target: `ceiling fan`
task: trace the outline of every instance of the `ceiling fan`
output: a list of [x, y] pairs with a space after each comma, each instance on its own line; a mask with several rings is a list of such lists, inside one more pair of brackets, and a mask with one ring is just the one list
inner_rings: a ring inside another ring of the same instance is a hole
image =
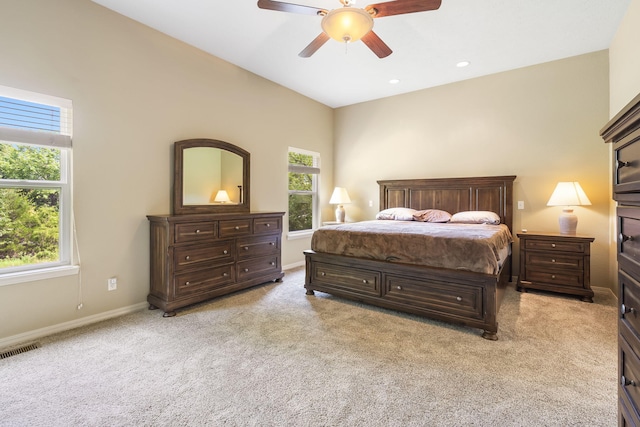
[[323, 31], [306, 47], [299, 53], [300, 57], [308, 58], [312, 55], [331, 38], [341, 42], [348, 43], [361, 40], [380, 58], [386, 57], [393, 52], [372, 29], [374, 18], [434, 10], [439, 9], [442, 0], [399, 0], [367, 5], [364, 9], [353, 7], [355, 0], [339, 0], [343, 7], [331, 10], [271, 0], [257, 0], [258, 8], [294, 13], [322, 16], [321, 26]]

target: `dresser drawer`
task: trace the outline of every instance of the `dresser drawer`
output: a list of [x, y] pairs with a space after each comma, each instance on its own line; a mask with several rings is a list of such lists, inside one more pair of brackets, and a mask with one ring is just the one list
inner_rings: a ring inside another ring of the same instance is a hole
[[205, 292], [234, 283], [235, 279], [234, 264], [227, 265], [178, 275], [175, 276], [175, 297], [179, 298]]
[[270, 236], [246, 238], [238, 239], [236, 247], [238, 259], [245, 259], [258, 256], [261, 256], [279, 253], [280, 249], [280, 235], [272, 235]]
[[176, 248], [174, 254], [174, 265], [177, 272], [192, 268], [197, 268], [222, 264], [222, 263], [233, 262], [235, 257], [235, 247], [233, 241], [220, 241], [204, 245], [181, 247]]
[[282, 229], [282, 222], [280, 217], [275, 218], [258, 218], [254, 219], [253, 226], [253, 233], [256, 234], [272, 233], [276, 232], [280, 234]]
[[582, 271], [577, 272], [573, 272], [566, 270], [559, 272], [555, 272], [548, 270], [542, 270], [534, 268], [527, 268], [522, 280], [537, 283], [543, 283], [561, 285], [573, 287], [582, 288], [584, 284], [584, 275]]
[[253, 233], [251, 227], [252, 223], [252, 219], [242, 219], [240, 220], [223, 220], [219, 221], [219, 234], [221, 238], [233, 237], [245, 235]]
[[616, 192], [638, 192], [640, 188], [640, 128], [625, 136], [617, 142], [614, 147], [615, 153], [614, 164], [615, 178], [614, 187]]
[[527, 267], [533, 267], [540, 266], [546, 268], [554, 268], [554, 267], [566, 269], [579, 269], [581, 274], [584, 267], [584, 257], [580, 256], [574, 256], [560, 253], [530, 252], [526, 252], [526, 262]]
[[584, 253], [588, 244], [577, 242], [570, 242], [559, 240], [551, 240], [527, 239], [525, 243], [525, 248], [528, 250], [539, 250], [549, 252], [573, 252]]
[[311, 284], [320, 283], [322, 288], [327, 288], [339, 291], [344, 291], [351, 293], [374, 296], [381, 296], [380, 285], [380, 274], [377, 272], [361, 269], [348, 268], [336, 265], [321, 263], [312, 263]]
[[619, 257], [623, 258], [631, 262], [636, 268], [640, 270], [640, 208], [632, 207], [618, 207], [617, 211], [618, 219], [618, 243], [617, 248]]
[[[640, 402], [640, 360], [624, 337], [618, 336], [619, 352], [619, 370], [618, 374], [619, 388], [618, 387], [619, 397], [630, 402]], [[637, 415], [638, 408], [628, 408]]]
[[478, 286], [446, 283], [429, 282], [393, 275], [387, 275], [385, 281], [383, 289], [383, 298], [421, 309], [450, 315], [452, 314], [479, 319], [483, 319], [483, 293], [482, 288]]
[[268, 274], [280, 271], [280, 257], [276, 255], [272, 256], [268, 256], [237, 262], [237, 276], [239, 281], [246, 280], [262, 276]]
[[175, 224], [175, 242], [179, 243], [210, 240], [216, 237], [216, 221], [208, 221], [206, 222], [184, 223]]
[[619, 271], [618, 277], [619, 291], [619, 307], [620, 329], [626, 328], [640, 344], [640, 283], [634, 279], [624, 271]]

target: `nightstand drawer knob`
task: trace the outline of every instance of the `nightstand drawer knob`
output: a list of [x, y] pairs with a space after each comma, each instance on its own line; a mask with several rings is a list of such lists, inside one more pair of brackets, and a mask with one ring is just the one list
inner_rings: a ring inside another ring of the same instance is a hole
[[189, 280], [188, 282], [187, 280], [185, 283], [185, 286], [189, 286], [190, 284]]
[[245, 267], [244, 272], [249, 272], [249, 270], [250, 269], [246, 268]]
[[554, 259], [552, 259], [551, 262], [554, 263], [557, 261]]
[[402, 286], [399, 285], [397, 286], [396, 287], [397, 290], [402, 290]]
[[325, 272], [321, 272], [320, 274], [321, 276], [325, 276], [327, 274]]
[[235, 226], [234, 228], [235, 230], [239, 230], [241, 228], [239, 226]]
[[456, 299], [458, 302], [461, 302], [463, 298], [459, 296], [457, 296]]
[[190, 256], [186, 255], [188, 256], [185, 256], [185, 260], [190, 260]]
[[636, 385], [635, 381], [629, 379], [622, 375], [621, 377], [621, 381], [620, 381], [622, 386], [634, 386]]
[[270, 227], [271, 225], [272, 224], [268, 223], [267, 222], [266, 227]]
[[246, 246], [242, 248], [246, 251], [250, 250], [249, 249], [249, 248], [250, 247]]
[[199, 234], [201, 232], [200, 229], [196, 229], [195, 232], [197, 234]]
[[623, 243], [627, 241], [632, 241], [634, 240], [633, 236], [627, 235], [622, 234], [624, 233], [620, 233], [619, 237], [620, 243]]
[[275, 266], [275, 262], [270, 262], [271, 267], [272, 266]]
[[223, 250], [223, 254], [226, 254], [224, 255], [228, 254], [228, 251], [227, 250]]
[[556, 279], [556, 276], [555, 275], [551, 275], [552, 280], [553, 279]]
[[363, 284], [367, 284], [369, 282], [365, 279], [363, 279], [362, 282]]
[[636, 310], [634, 308], [626, 306], [623, 302], [623, 304], [621, 304], [621, 315], [623, 315], [629, 313], [634, 313]]
[[229, 274], [226, 272], [224, 272], [223, 275], [223, 277], [228, 277]]
[[555, 242], [554, 244], [553, 242], [551, 245], [552, 248], [555, 248], [556, 246]]

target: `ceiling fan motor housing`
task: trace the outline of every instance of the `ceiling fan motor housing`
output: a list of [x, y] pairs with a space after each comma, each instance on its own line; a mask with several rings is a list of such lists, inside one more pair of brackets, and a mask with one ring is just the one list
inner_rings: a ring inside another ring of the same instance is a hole
[[344, 7], [332, 10], [323, 17], [321, 24], [323, 31], [333, 39], [345, 43], [358, 41], [373, 29], [373, 17], [365, 10], [346, 6]]

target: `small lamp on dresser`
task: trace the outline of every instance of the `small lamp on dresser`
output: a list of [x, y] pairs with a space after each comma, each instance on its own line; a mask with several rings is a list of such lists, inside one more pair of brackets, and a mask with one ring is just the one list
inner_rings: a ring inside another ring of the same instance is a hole
[[216, 195], [214, 199], [214, 202], [219, 203], [228, 203], [231, 201], [228, 194], [226, 190], [219, 190]]
[[549, 200], [546, 206], [565, 206], [559, 218], [560, 234], [576, 235], [578, 218], [573, 212], [573, 206], [592, 205], [589, 199], [578, 182], [559, 182], [556, 187]]
[[335, 187], [333, 193], [329, 202], [331, 204], [337, 204], [338, 206], [335, 211], [336, 215], [336, 222], [342, 223], [345, 222], [345, 211], [343, 205], [344, 204], [352, 203], [346, 189], [341, 187]]

